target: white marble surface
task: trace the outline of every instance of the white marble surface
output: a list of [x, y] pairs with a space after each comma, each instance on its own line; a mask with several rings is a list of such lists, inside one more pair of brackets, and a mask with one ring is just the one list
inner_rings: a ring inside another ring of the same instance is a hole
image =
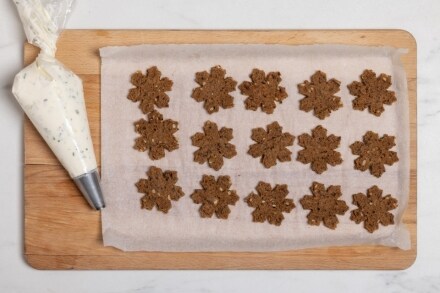
[[414, 265], [405, 271], [74, 271], [38, 271], [28, 267], [23, 258], [23, 211], [22, 168], [23, 162], [22, 113], [10, 93], [13, 76], [21, 69], [24, 35], [11, 0], [0, 0], [0, 234], [0, 292], [194, 292], [267, 292], [276, 288], [277, 292], [342, 292], [346, 291], [371, 292], [440, 292], [440, 180], [440, 143], [440, 84], [438, 79], [440, 75], [440, 2], [435, 0], [401, 1], [336, 1], [313, 0], [293, 1], [278, 1], [278, 8], [270, 1], [245, 0], [199, 1], [160, 0], [152, 1], [133, 0], [127, 1], [77, 0], [67, 28], [188, 29], [291, 29], [354, 28], [397, 28], [409, 30], [416, 38], [418, 45], [418, 132], [419, 136], [418, 193], [418, 256]]

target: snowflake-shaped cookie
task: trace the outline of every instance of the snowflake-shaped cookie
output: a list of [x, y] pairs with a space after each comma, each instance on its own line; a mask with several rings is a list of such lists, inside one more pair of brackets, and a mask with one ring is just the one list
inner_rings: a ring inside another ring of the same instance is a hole
[[298, 152], [297, 160], [305, 164], [311, 164], [311, 169], [318, 174], [320, 174], [327, 170], [327, 165], [335, 166], [342, 163], [341, 154], [335, 150], [340, 144], [341, 137], [332, 134], [327, 137], [327, 129], [319, 125], [312, 130], [312, 135], [305, 133], [298, 137], [298, 144], [305, 149]]
[[303, 208], [311, 211], [307, 216], [309, 226], [310, 225], [314, 225], [319, 226], [321, 222], [328, 228], [335, 229], [339, 221], [337, 215], [344, 215], [348, 209], [346, 202], [338, 199], [342, 196], [340, 185], [335, 186], [331, 185], [326, 189], [323, 183], [313, 182], [310, 188], [312, 195], [305, 195], [300, 201]]
[[279, 86], [280, 82], [282, 81], [280, 72], [269, 72], [266, 76], [264, 70], [253, 69], [250, 77], [252, 82], [245, 81], [238, 86], [242, 94], [248, 96], [245, 101], [245, 108], [251, 110], [256, 111], [260, 106], [262, 111], [271, 115], [276, 107], [276, 102], [281, 103], [288, 96], [284, 87]]
[[234, 91], [237, 84], [237, 82], [230, 77], [225, 77], [226, 71], [220, 66], [215, 66], [210, 69], [210, 74], [206, 71], [196, 73], [195, 81], [201, 86], [194, 89], [191, 96], [198, 102], [204, 102], [204, 107], [209, 114], [216, 112], [218, 112], [220, 107], [225, 109], [234, 107], [233, 98], [229, 93]]
[[233, 130], [230, 128], [222, 127], [219, 131], [217, 124], [208, 120], [204, 125], [203, 128], [204, 133], [198, 132], [191, 137], [192, 145], [200, 148], [194, 152], [194, 161], [203, 164], [208, 161], [208, 166], [217, 171], [222, 167], [224, 162], [223, 157], [229, 159], [235, 156], [237, 153], [234, 145], [228, 142], [233, 138]]
[[313, 110], [314, 116], [315, 116], [322, 120], [330, 116], [331, 112], [337, 110], [342, 107], [341, 98], [335, 95], [340, 89], [340, 81], [333, 78], [327, 81], [326, 73], [319, 71], [311, 76], [311, 82], [306, 80], [301, 84], [298, 85], [298, 92], [306, 97], [300, 100], [300, 110], [307, 112]]
[[292, 146], [294, 141], [294, 136], [287, 132], [283, 133], [282, 128], [276, 121], [266, 126], [267, 130], [263, 128], [253, 128], [251, 137], [256, 143], [250, 146], [248, 152], [253, 158], [261, 157], [262, 164], [267, 168], [269, 168], [277, 164], [277, 159], [281, 162], [291, 161], [291, 151], [287, 149], [287, 146]]
[[148, 179], [140, 179], [136, 184], [139, 193], [143, 193], [145, 194], [141, 199], [141, 208], [143, 209], [152, 210], [155, 205], [159, 211], [166, 213], [171, 209], [171, 200], [176, 201], [180, 199], [184, 194], [181, 187], [176, 185], [178, 179], [176, 171], [170, 171], [168, 170], [164, 172], [159, 168], [152, 166], [147, 173]]
[[352, 211], [350, 219], [354, 221], [358, 224], [364, 221], [364, 227], [368, 232], [372, 233], [379, 228], [379, 223], [385, 226], [387, 226], [394, 223], [394, 215], [389, 212], [390, 211], [397, 208], [399, 202], [389, 194], [383, 197], [382, 195], [383, 191], [375, 185], [367, 190], [367, 195], [359, 193], [353, 195], [353, 204], [359, 207]]
[[357, 97], [352, 101], [353, 107], [354, 109], [363, 111], [367, 108], [370, 113], [376, 116], [380, 116], [385, 110], [384, 105], [390, 105], [397, 101], [395, 92], [387, 89], [392, 85], [391, 80], [391, 76], [382, 73], [376, 78], [376, 73], [371, 70], [365, 70], [361, 76], [361, 82], [353, 81], [348, 87], [350, 94]]
[[139, 108], [146, 114], [154, 110], [154, 106], [161, 108], [168, 107], [170, 99], [166, 92], [171, 90], [173, 83], [173, 81], [165, 77], [161, 78], [161, 73], [155, 65], [147, 70], [145, 76], [139, 71], [134, 73], [131, 77], [131, 83], [136, 87], [129, 90], [128, 98], [134, 102], [140, 102]]
[[290, 213], [295, 207], [293, 200], [285, 198], [289, 192], [286, 184], [278, 185], [278, 184], [272, 189], [271, 184], [260, 181], [256, 188], [257, 193], [252, 192], [245, 198], [245, 202], [251, 207], [256, 209], [252, 213], [253, 222], [263, 222], [267, 221], [269, 224], [280, 226], [284, 218], [283, 213]]
[[355, 164], [354, 168], [361, 171], [369, 170], [372, 175], [379, 177], [385, 172], [385, 165], [392, 165], [399, 160], [396, 152], [389, 150], [396, 145], [394, 136], [384, 135], [380, 138], [378, 134], [368, 130], [363, 137], [363, 142], [357, 141], [350, 145], [352, 153], [359, 156], [354, 162]]
[[218, 219], [227, 219], [231, 211], [228, 205], [235, 205], [239, 198], [235, 190], [229, 190], [232, 184], [229, 176], [219, 176], [217, 181], [214, 176], [203, 175], [201, 182], [200, 182], [203, 189], [196, 189], [191, 196], [194, 203], [201, 204], [199, 211], [202, 218], [211, 218], [215, 214]]
[[155, 160], [162, 159], [165, 155], [165, 150], [172, 151], [178, 149], [179, 145], [174, 133], [178, 131], [178, 122], [170, 119], [163, 120], [163, 116], [155, 110], [154, 110], [148, 114], [148, 121], [141, 119], [135, 122], [135, 131], [141, 135], [140, 137], [136, 138], [134, 148], [143, 152], [148, 151], [149, 159]]

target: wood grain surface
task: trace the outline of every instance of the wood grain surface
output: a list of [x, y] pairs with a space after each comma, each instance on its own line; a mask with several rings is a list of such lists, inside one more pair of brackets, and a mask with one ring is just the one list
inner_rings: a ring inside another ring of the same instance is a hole
[[[417, 249], [416, 208], [417, 145], [416, 122], [416, 90], [417, 80], [416, 41], [408, 32], [400, 30], [348, 30], [210, 31], [130, 30], [68, 30], [63, 32], [58, 43], [57, 58], [81, 77], [83, 81], [91, 131], [98, 162], [100, 165], [100, 67], [99, 48], [111, 45], [126, 45], [162, 43], [254, 43], [277, 44], [350, 44], [376, 46], [383, 45], [410, 49], [402, 58], [408, 79], [410, 114], [410, 144], [411, 148], [409, 205], [404, 215], [404, 221], [410, 230], [412, 246], [411, 250], [405, 251], [394, 248], [375, 246], [336, 247], [282, 252], [252, 253], [211, 252], [205, 253], [124, 252], [111, 247], [104, 247], [102, 242], [100, 214], [90, 209], [71, 180], [27, 118], [24, 127], [25, 161], [24, 172], [25, 221], [24, 230], [25, 258], [30, 266], [39, 269], [405, 269], [415, 261]], [[25, 65], [31, 63], [38, 54], [38, 49], [26, 43], [24, 54]]]

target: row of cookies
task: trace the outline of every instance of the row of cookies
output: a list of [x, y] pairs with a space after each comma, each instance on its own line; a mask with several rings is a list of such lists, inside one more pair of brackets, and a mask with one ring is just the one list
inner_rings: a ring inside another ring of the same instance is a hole
[[[340, 199], [342, 194], [340, 185], [331, 185], [326, 188], [323, 183], [313, 182], [310, 188], [312, 195], [304, 195], [299, 201], [303, 209], [310, 210], [307, 216], [307, 224], [319, 226], [321, 224], [330, 229], [336, 229], [339, 222], [338, 217], [344, 215], [349, 209], [347, 203]], [[202, 189], [196, 189], [190, 196], [194, 203], [200, 205], [199, 211], [201, 218], [210, 218], [215, 216], [220, 219], [227, 219], [231, 211], [230, 206], [235, 206], [239, 199], [236, 191], [231, 189], [232, 183], [229, 176], [220, 176], [204, 175], [200, 182]], [[280, 226], [284, 219], [283, 213], [289, 213], [296, 207], [293, 199], [287, 198], [289, 192], [286, 184], [277, 184], [273, 187], [268, 183], [260, 181], [255, 188], [256, 192], [251, 192], [244, 200], [248, 206], [254, 209], [251, 214], [254, 222], [267, 222], [273, 225]], [[178, 180], [176, 171], [163, 171], [159, 168], [152, 166], [147, 173], [147, 178], [140, 179], [136, 184], [139, 192], [144, 194], [140, 201], [143, 209], [151, 210], [155, 207], [164, 213], [168, 213], [172, 206], [171, 201], [177, 201], [185, 195], [181, 187], [176, 185]], [[358, 224], [363, 222], [366, 230], [371, 233], [379, 228], [379, 224], [386, 226], [394, 223], [394, 216], [390, 211], [398, 207], [398, 201], [390, 195], [383, 196], [383, 191], [375, 185], [368, 189], [366, 194], [360, 193], [352, 195], [353, 203], [357, 208], [351, 211], [350, 219]]]
[[[152, 160], [157, 160], [165, 157], [165, 150], [172, 151], [178, 148], [179, 144], [174, 134], [178, 129], [178, 122], [170, 119], [163, 120], [162, 115], [154, 110], [148, 114], [148, 120], [141, 119], [135, 123], [135, 131], [141, 136], [136, 138], [134, 148], [140, 151], [146, 151]], [[198, 148], [194, 153], [194, 161], [203, 164], [207, 163], [208, 166], [217, 171], [224, 165], [224, 158], [230, 159], [237, 155], [235, 146], [230, 142], [233, 138], [233, 129], [225, 127], [219, 128], [216, 123], [207, 120], [203, 127], [203, 132], [197, 132], [191, 137], [192, 145]], [[311, 165], [311, 169], [319, 175], [328, 169], [328, 165], [335, 166], [342, 163], [341, 153], [336, 150], [340, 144], [341, 137], [331, 134], [327, 136], [327, 130], [320, 125], [311, 130], [311, 134], [305, 133], [298, 136], [298, 143], [303, 149], [298, 152], [297, 161]], [[397, 153], [391, 150], [395, 145], [395, 137], [386, 134], [381, 137], [376, 133], [368, 130], [363, 137], [362, 141], [357, 141], [350, 145], [352, 153], [359, 157], [354, 160], [354, 168], [363, 171], [369, 171], [373, 176], [380, 177], [385, 171], [385, 165], [392, 165], [398, 161]], [[256, 142], [249, 147], [248, 154], [255, 158], [259, 158], [265, 168], [271, 168], [279, 162], [287, 162], [292, 160], [292, 153], [287, 147], [292, 146], [295, 138], [291, 133], [284, 132], [278, 122], [274, 122], [263, 128], [259, 127], [252, 129], [251, 139]]]
[[[250, 75], [250, 81], [243, 81], [238, 87], [242, 95], [247, 96], [244, 102], [246, 109], [255, 111], [260, 108], [262, 112], [269, 114], [273, 113], [278, 103], [282, 103], [288, 96], [285, 87], [280, 85], [282, 80], [280, 72], [270, 72], [266, 74], [263, 70], [254, 68]], [[378, 76], [372, 70], [366, 69], [360, 76], [361, 81], [354, 81], [347, 86], [351, 95], [357, 97], [352, 101], [353, 109], [362, 111], [366, 109], [375, 116], [380, 116], [385, 110], [384, 105], [390, 105], [397, 101], [395, 92], [390, 90], [392, 77], [383, 73]], [[203, 106], [209, 114], [218, 112], [220, 108], [227, 109], [234, 107], [234, 98], [230, 93], [236, 90], [237, 82], [231, 77], [226, 77], [226, 71], [220, 66], [213, 66], [209, 72], [205, 71], [195, 73], [195, 81], [199, 86], [193, 89], [191, 97], [198, 102], [203, 102]], [[311, 76], [310, 81], [306, 80], [298, 85], [298, 92], [305, 97], [299, 101], [299, 109], [308, 112], [312, 111], [315, 116], [322, 120], [330, 116], [331, 112], [335, 111], [343, 106], [340, 97], [335, 95], [340, 91], [341, 82], [333, 78], [328, 80], [326, 75], [323, 71], [318, 71]], [[147, 70], [145, 75], [139, 71], [134, 73], [131, 77], [131, 82], [135, 87], [129, 90], [128, 98], [134, 102], [140, 102], [139, 106], [143, 113], [147, 114], [157, 108], [168, 107], [170, 99], [167, 93], [172, 89], [173, 81], [166, 77], [162, 77], [161, 73], [155, 65]]]

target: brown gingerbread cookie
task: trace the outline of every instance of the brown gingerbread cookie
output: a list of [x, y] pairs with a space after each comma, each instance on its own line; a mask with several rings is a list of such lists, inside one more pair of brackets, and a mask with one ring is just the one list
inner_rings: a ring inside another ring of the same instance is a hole
[[148, 179], [140, 179], [136, 184], [139, 193], [143, 193], [145, 194], [141, 199], [141, 208], [143, 209], [152, 210], [155, 205], [160, 212], [167, 213], [171, 208], [171, 200], [178, 201], [184, 194], [181, 187], [176, 185], [178, 179], [176, 171], [170, 171], [168, 170], [164, 172], [159, 168], [152, 166], [147, 173]]
[[233, 138], [233, 130], [230, 128], [222, 127], [219, 131], [217, 124], [210, 121], [206, 121], [203, 127], [204, 134], [199, 132], [191, 136], [192, 145], [200, 148], [194, 152], [194, 161], [203, 164], [208, 161], [208, 166], [217, 171], [222, 167], [224, 162], [223, 158], [229, 159], [235, 156], [237, 153], [234, 145], [228, 142]]
[[287, 132], [283, 133], [282, 128], [276, 121], [266, 126], [267, 130], [263, 128], [253, 128], [251, 137], [256, 143], [251, 145], [248, 152], [253, 158], [261, 157], [262, 164], [267, 168], [269, 168], [277, 164], [277, 160], [281, 162], [291, 161], [291, 156], [292, 152], [286, 146], [292, 146], [294, 141], [294, 136]]
[[303, 208], [310, 211], [307, 217], [309, 225], [314, 225], [318, 226], [322, 223], [328, 228], [335, 229], [339, 221], [337, 215], [344, 215], [348, 209], [346, 202], [338, 199], [342, 196], [340, 185], [331, 185], [326, 189], [323, 183], [313, 182], [310, 188], [312, 195], [305, 195], [300, 201]]
[[298, 137], [298, 144], [305, 149], [298, 152], [297, 161], [301, 162], [304, 164], [311, 164], [311, 169], [318, 174], [320, 174], [327, 170], [327, 165], [335, 166], [342, 163], [341, 153], [335, 150], [339, 146], [341, 138], [332, 134], [327, 137], [327, 129], [319, 125], [312, 130], [312, 135], [305, 133]]
[[178, 131], [178, 122], [170, 119], [163, 120], [163, 116], [155, 110], [154, 110], [148, 114], [148, 121], [141, 119], [135, 122], [135, 132], [141, 135], [140, 137], [136, 138], [134, 148], [142, 152], [148, 151], [149, 159], [155, 160], [162, 159], [165, 155], [165, 150], [172, 151], [178, 149], [179, 145], [174, 133]]
[[357, 97], [352, 101], [353, 109], [362, 111], [367, 108], [370, 113], [376, 116], [380, 116], [385, 110], [384, 105], [390, 105], [397, 101], [395, 92], [387, 89], [392, 85], [391, 76], [382, 73], [377, 77], [374, 71], [367, 69], [361, 74], [361, 82], [355, 81], [348, 85], [348, 87], [350, 94]]
[[232, 108], [234, 106], [233, 97], [229, 93], [234, 91], [237, 84], [237, 82], [230, 77], [225, 77], [226, 71], [220, 66], [215, 66], [210, 69], [210, 74], [206, 71], [196, 73], [195, 81], [201, 86], [194, 89], [191, 96], [198, 102], [204, 102], [204, 107], [209, 114], [216, 112], [218, 112], [220, 107], [224, 109]]
[[203, 175], [201, 182], [200, 182], [203, 189], [196, 189], [191, 196], [194, 203], [201, 204], [199, 211], [202, 218], [211, 218], [215, 214], [218, 219], [227, 219], [231, 211], [228, 205], [235, 205], [239, 198], [235, 190], [229, 190], [232, 184], [229, 176], [219, 176], [216, 181], [214, 176]]
[[378, 134], [368, 130], [363, 137], [363, 141], [357, 141], [349, 146], [353, 154], [359, 156], [354, 162], [355, 164], [354, 168], [361, 171], [369, 170], [372, 175], [379, 178], [385, 171], [385, 165], [392, 165], [399, 160], [396, 152], [389, 150], [396, 145], [394, 136], [384, 135], [380, 138]]
[[398, 201], [389, 194], [382, 197], [383, 191], [375, 185], [367, 190], [367, 195], [359, 193], [353, 195], [353, 204], [359, 208], [352, 211], [350, 219], [358, 224], [364, 221], [364, 227], [368, 232], [372, 233], [379, 228], [379, 224], [386, 226], [394, 224], [394, 215], [389, 212], [398, 207]]
[[266, 221], [270, 224], [280, 226], [284, 218], [283, 213], [290, 213], [295, 207], [293, 200], [286, 198], [289, 192], [286, 184], [278, 185], [277, 183], [272, 190], [271, 184], [260, 181], [256, 188], [257, 193], [252, 192], [244, 199], [248, 206], [256, 209], [252, 213], [253, 222], [260, 222], [262, 223]]
[[245, 109], [256, 111], [260, 106], [262, 111], [271, 115], [276, 107], [276, 102], [281, 103], [288, 96], [285, 88], [279, 85], [282, 80], [280, 72], [270, 72], [266, 75], [263, 70], [253, 69], [250, 77], [252, 82], [246, 81], [242, 82], [239, 87], [241, 94], [248, 96], [245, 101]]
[[146, 114], [154, 110], [154, 106], [161, 108], [168, 107], [170, 98], [165, 92], [171, 91], [173, 81], [165, 77], [161, 77], [161, 73], [155, 65], [147, 70], [145, 75], [138, 71], [131, 75], [131, 83], [136, 87], [129, 90], [128, 98], [134, 102], [140, 102], [139, 108]]
[[307, 112], [313, 111], [314, 116], [322, 120], [330, 116], [331, 112], [337, 110], [342, 107], [341, 98], [335, 95], [340, 89], [340, 81], [333, 78], [327, 81], [326, 73], [318, 71], [311, 76], [311, 80], [310, 82], [306, 80], [302, 83], [298, 85], [298, 92], [306, 97], [300, 100], [300, 110]]

